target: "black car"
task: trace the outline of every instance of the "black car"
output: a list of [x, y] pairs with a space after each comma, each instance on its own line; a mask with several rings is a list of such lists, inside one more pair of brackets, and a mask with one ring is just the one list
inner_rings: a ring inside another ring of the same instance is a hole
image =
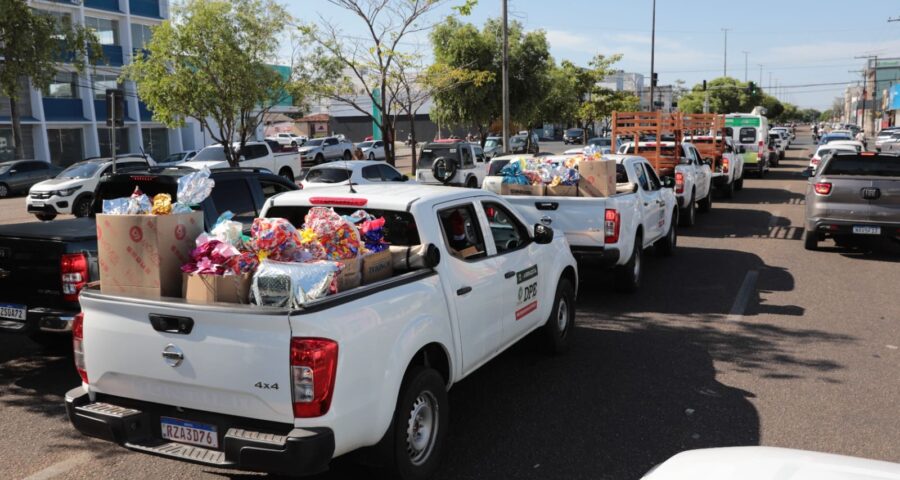
[[578, 128], [571, 128], [566, 130], [563, 136], [563, 140], [565, 145], [572, 144], [584, 144], [584, 139], [585, 133], [584, 129]]
[[15, 160], [0, 163], [0, 198], [9, 196], [18, 193], [27, 193], [34, 184], [54, 177], [63, 169], [47, 162], [36, 160]]

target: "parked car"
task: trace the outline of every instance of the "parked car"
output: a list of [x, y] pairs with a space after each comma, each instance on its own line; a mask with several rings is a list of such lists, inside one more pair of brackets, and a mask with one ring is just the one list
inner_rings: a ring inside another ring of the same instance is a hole
[[535, 154], [540, 151], [539, 138], [536, 133], [527, 134], [527, 132], [520, 132], [519, 134], [511, 136], [509, 140], [509, 153], [530, 154]]
[[380, 140], [369, 140], [356, 144], [356, 148], [362, 151], [363, 157], [369, 160], [383, 160], [386, 158], [384, 141]]
[[313, 139], [307, 141], [299, 150], [300, 158], [303, 163], [321, 164], [327, 161], [340, 160], [352, 160], [354, 147], [352, 143], [343, 138], [343, 136], [333, 136]]
[[[73, 214], [77, 217], [85, 217], [90, 215], [95, 190], [102, 177], [113, 172], [112, 160], [108, 158], [92, 158], [69, 166], [55, 177], [38, 183], [32, 186], [26, 199], [26, 211], [35, 215], [41, 221], [53, 220], [58, 214]], [[116, 170], [126, 171], [156, 165], [152, 158], [145, 158], [138, 154], [116, 156]]]
[[[529, 223], [542, 223], [565, 233], [573, 254], [579, 262], [614, 268], [616, 276], [616, 288], [628, 292], [634, 291], [639, 287], [643, 270], [642, 263], [643, 251], [653, 245], [663, 255], [672, 255], [676, 245], [676, 227], [679, 211], [674, 191], [675, 183], [671, 177], [660, 179], [650, 164], [644, 157], [630, 155], [613, 155], [608, 157], [616, 161], [616, 194], [608, 197], [521, 196], [517, 195], [504, 196]], [[482, 189], [501, 192], [502, 177], [493, 176], [486, 179]], [[559, 160], [564, 161], [567, 157], [562, 155]]]
[[[594, 146], [599, 148], [602, 154], [608, 154], [613, 152], [612, 143], [612, 139], [609, 137], [596, 137], [588, 139], [587, 146]], [[566, 150], [565, 149], [564, 154], [575, 154], [582, 153], [584, 147], [570, 149]], [[621, 142], [617, 142], [617, 146], [621, 144]]]
[[875, 139], [875, 150], [880, 151], [883, 143], [888, 142], [895, 142], [900, 140], [900, 127], [889, 127], [879, 131]]
[[44, 161], [34, 160], [14, 160], [0, 163], [0, 198], [4, 198], [16, 194], [26, 192], [35, 184], [54, 177], [63, 169]]
[[484, 155], [477, 146], [461, 140], [441, 140], [424, 144], [421, 149], [417, 162], [417, 168], [416, 179], [418, 183], [437, 185], [460, 186], [471, 188], [479, 188], [485, 178], [487, 163]]
[[[447, 389], [536, 330], [547, 352], [564, 352], [574, 332], [577, 267], [563, 236], [547, 226], [529, 224], [502, 198], [484, 191], [416, 185], [361, 185], [353, 195], [343, 187], [288, 193], [269, 200], [261, 216], [285, 218], [299, 228], [311, 207], [330, 207], [347, 216], [360, 208], [385, 219], [384, 235], [393, 248], [409, 247], [423, 251], [409, 268], [398, 269], [392, 277], [306, 302], [301, 309], [193, 303], [180, 298], [132, 299], [85, 287], [80, 297], [83, 313], [76, 317], [75, 360], [83, 384], [65, 394], [68, 418], [78, 431], [136, 451], [217, 468], [232, 468], [295, 476], [324, 472], [333, 459], [366, 447], [387, 478], [406, 480], [430, 478], [437, 470], [451, 430]], [[170, 329], [152, 327], [149, 318], [161, 318], [155, 325], [174, 320]]]
[[829, 156], [837, 151], [843, 151], [859, 153], [854, 147], [849, 145], [830, 144], [826, 145], [818, 146], [814, 153], [809, 154], [810, 162], [808, 168], [811, 172], [816, 170], [817, 167]]
[[[302, 176], [302, 164], [298, 153], [289, 152], [275, 153], [267, 142], [247, 142], [241, 151], [239, 143], [233, 143], [232, 148], [238, 153], [240, 166], [246, 168], [261, 168], [277, 174], [291, 182]], [[214, 144], [204, 148], [193, 158], [183, 165], [200, 170], [204, 166], [210, 169], [231, 168], [226, 158], [224, 147], [220, 144]]]
[[804, 245], [807, 250], [816, 250], [820, 241], [832, 238], [839, 244], [859, 238], [900, 238], [900, 165], [900, 155], [896, 154], [868, 152], [859, 153], [836, 151], [813, 172], [807, 171], [806, 175], [810, 175], [806, 196], [806, 219]]
[[163, 166], [173, 166], [178, 165], [193, 158], [198, 153], [197, 149], [169, 154], [162, 161], [158, 162], [158, 165]]
[[585, 130], [581, 128], [570, 128], [565, 131], [563, 136], [563, 140], [565, 145], [572, 144], [583, 144], [585, 137]]
[[272, 140], [277, 142], [284, 147], [293, 147], [295, 148], [304, 145], [308, 139], [304, 136], [289, 132], [280, 132], [274, 135], [266, 137], [266, 140]]
[[865, 145], [861, 141], [853, 140], [836, 140], [828, 143], [827, 146], [844, 146], [849, 147], [858, 153], [865, 151]]
[[849, 133], [830, 133], [823, 135], [818, 144], [821, 145], [825, 145], [829, 143], [834, 141], [845, 140], [853, 140]]
[[[96, 189], [96, 199], [91, 206], [91, 215], [85, 218], [67, 219], [52, 222], [0, 225], [0, 268], [5, 273], [0, 279], [0, 332], [23, 334], [44, 345], [60, 345], [57, 336], [71, 332], [73, 318], [79, 311], [78, 294], [85, 284], [99, 279], [95, 214], [102, 211], [102, 200], [130, 196], [136, 186], [149, 195], [157, 193], [176, 193], [178, 177], [195, 171], [189, 167], [147, 168], [144, 163], [141, 168], [114, 175], [103, 176]], [[211, 171], [211, 178], [216, 182], [212, 193], [199, 207], [204, 213], [205, 229], [211, 228], [222, 213], [229, 210], [238, 215], [237, 220], [245, 222], [247, 229], [267, 198], [279, 193], [301, 188], [277, 175], [251, 169], [222, 169]]]
[[502, 137], [496, 136], [489, 136], [486, 140], [483, 147], [485, 156], [488, 160], [498, 155], [502, 155], [504, 152], [503, 145], [503, 141]]
[[301, 183], [304, 189], [350, 184], [351, 180], [353, 185], [376, 184], [383, 184], [387, 182], [410, 182], [409, 178], [387, 163], [379, 161], [361, 160], [363, 161], [340, 161], [317, 166], [310, 168]]

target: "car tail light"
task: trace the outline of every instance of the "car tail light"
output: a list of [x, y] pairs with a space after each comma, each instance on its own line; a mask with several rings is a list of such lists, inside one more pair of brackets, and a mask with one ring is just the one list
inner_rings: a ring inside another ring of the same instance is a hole
[[675, 189], [676, 193], [683, 193], [685, 188], [684, 181], [684, 175], [680, 172], [676, 172], [675, 177]]
[[814, 158], [812, 159], [811, 160], [811, 165], [818, 165], [820, 163], [820, 159], [818, 158]]
[[758, 159], [762, 159], [764, 154], [763, 152], [766, 150], [765, 144], [763, 141], [759, 141], [758, 144], [758, 148], [757, 153]]
[[728, 173], [729, 169], [729, 161], [727, 158], [723, 158], [722, 161], [722, 173]]
[[83, 331], [83, 324], [84, 316], [83, 312], [79, 312], [74, 318], [72, 327], [74, 364], [79, 375], [84, 383], [88, 383], [88, 378], [85, 366], [83, 342], [84, 338]]
[[332, 340], [317, 338], [292, 338], [290, 359], [292, 376], [293, 402], [293, 409], [295, 418], [317, 417], [326, 414], [330, 407], [335, 381], [338, 350], [338, 344]]
[[310, 197], [309, 202], [314, 205], [326, 205], [349, 206], [361, 207], [366, 205], [368, 200], [364, 198], [331, 197]]
[[78, 301], [78, 296], [88, 279], [88, 264], [86, 255], [81, 252], [76, 254], [64, 254], [61, 258], [60, 265], [63, 299], [69, 302], [74, 302]]
[[820, 195], [829, 195], [832, 189], [832, 183], [828, 182], [820, 182], [815, 184], [814, 188], [816, 193]]
[[615, 209], [605, 209], [604, 236], [605, 234], [604, 243], [609, 244], [618, 242], [620, 230], [620, 215]]

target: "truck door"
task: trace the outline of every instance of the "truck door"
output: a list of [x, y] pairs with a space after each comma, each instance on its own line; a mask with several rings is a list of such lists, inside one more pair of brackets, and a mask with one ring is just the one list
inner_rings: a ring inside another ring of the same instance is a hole
[[463, 374], [467, 374], [484, 362], [498, 347], [502, 322], [500, 300], [503, 294], [503, 276], [496, 257], [490, 256], [475, 205], [472, 201], [458, 201], [436, 206], [436, 214], [442, 232], [443, 244], [442, 260], [437, 268], [443, 279], [443, 284], [450, 308], [453, 312], [457, 322]]
[[492, 201], [482, 201], [481, 203], [487, 227], [489, 243], [493, 244], [494, 255], [503, 278], [497, 281], [502, 283], [502, 293], [497, 302], [501, 307], [502, 326], [500, 348], [518, 339], [543, 319], [551, 307], [539, 304], [539, 296], [547, 298], [543, 289], [554, 288], [545, 281], [547, 273], [544, 268], [539, 268], [539, 257], [537, 251], [537, 245], [532, 242], [527, 227], [503, 205]]
[[633, 166], [640, 186], [638, 192], [641, 203], [642, 213], [642, 222], [644, 233], [644, 240], [645, 244], [658, 238], [662, 235], [662, 230], [664, 222], [664, 204], [661, 205], [662, 200], [660, 195], [661, 183], [650, 165], [642, 162], [636, 162], [632, 164]]

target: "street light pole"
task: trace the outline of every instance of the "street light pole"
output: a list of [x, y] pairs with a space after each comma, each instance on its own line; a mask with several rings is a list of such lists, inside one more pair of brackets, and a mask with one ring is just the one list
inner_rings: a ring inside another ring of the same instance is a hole
[[652, 7], [652, 19], [651, 42], [651, 66], [649, 98], [650, 107], [650, 111], [654, 111], [654, 93], [655, 87], [654, 83], [655, 71], [655, 26], [656, 0], [653, 0]]
[[730, 29], [728, 28], [723, 28], [721, 29], [724, 33], [724, 50], [723, 73], [723, 77], [727, 77], [727, 34]]
[[502, 49], [502, 124], [503, 150], [509, 152], [509, 96], [508, 73], [508, 0], [502, 0], [502, 40], [503, 44]]
[[748, 58], [749, 52], [747, 51], [742, 51], [745, 57], [745, 71], [744, 82], [746, 83], [748, 80]]
[[759, 81], [758, 83], [761, 89], [762, 86], [763, 72], [763, 70], [764, 64], [758, 64], [759, 68]]

